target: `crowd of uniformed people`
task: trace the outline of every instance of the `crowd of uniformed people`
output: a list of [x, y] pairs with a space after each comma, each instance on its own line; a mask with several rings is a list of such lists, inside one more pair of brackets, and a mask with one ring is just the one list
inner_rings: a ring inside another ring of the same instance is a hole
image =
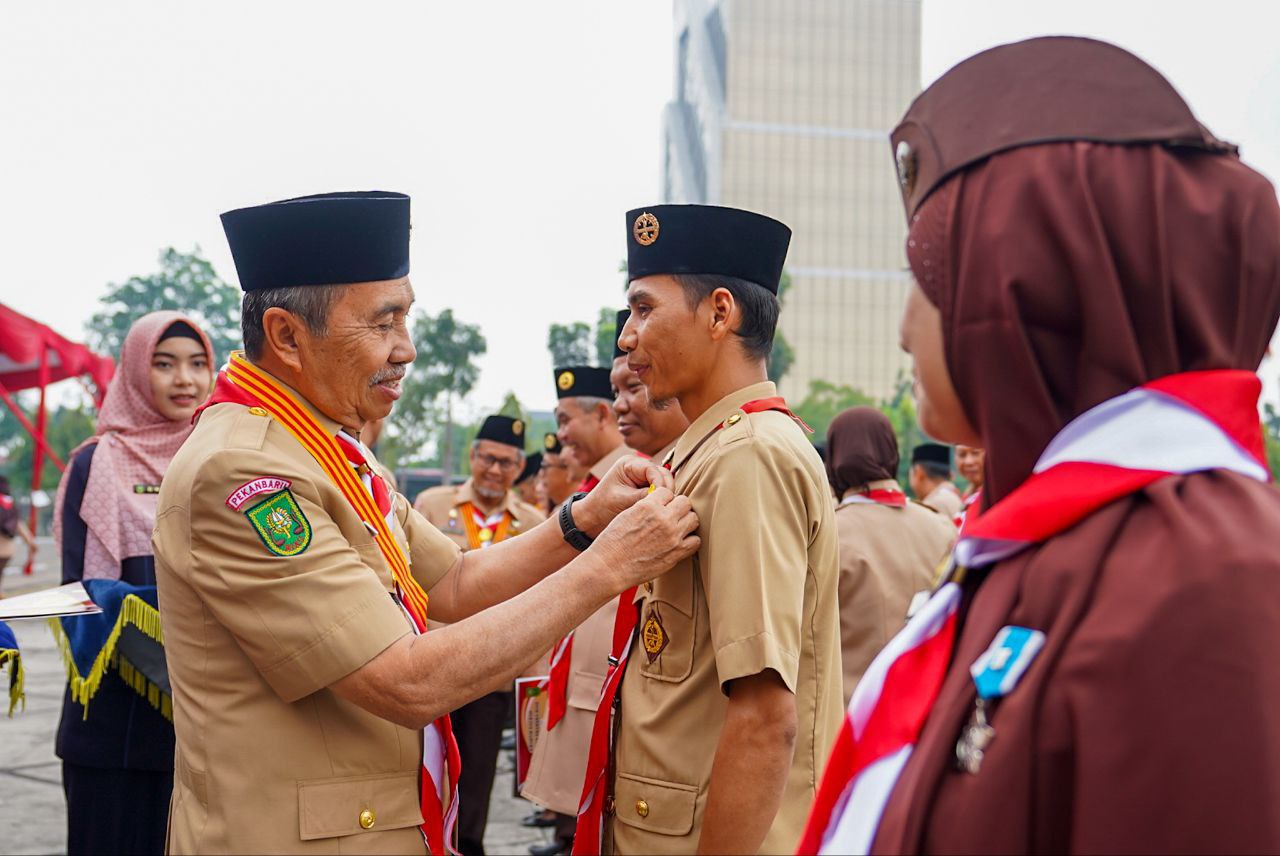
[[[471, 446], [467, 480], [404, 497], [376, 458], [369, 429], [393, 410], [416, 349], [406, 326], [415, 294], [435, 286], [409, 273], [410, 199], [392, 192], [331, 193], [242, 208], [221, 215], [244, 297], [244, 351], [216, 355], [198, 322], [179, 312], [151, 313], [130, 330], [94, 436], [72, 453], [55, 511], [64, 578], [156, 587], [166, 666], [159, 706], [122, 670], [69, 686], [59, 733], [71, 853], [482, 852], [502, 734], [515, 716], [514, 678], [535, 678], [536, 716], [521, 793], [552, 839], [531, 853], [1280, 851], [1280, 728], [1272, 714], [1280, 680], [1268, 666], [1280, 629], [1280, 563], [1270, 546], [1280, 513], [1262, 453], [1256, 372], [1280, 314], [1280, 213], [1272, 186], [1202, 125], [1168, 83], [1138, 58], [1105, 43], [1061, 37], [1002, 46], [960, 63], [915, 100], [892, 137], [914, 278], [901, 325], [923, 429], [938, 441], [900, 450], [890, 420], [872, 407], [846, 410], [813, 438], [766, 375], [791, 229], [763, 214], [718, 206], [649, 204], [624, 213], [628, 284], [612, 366], [556, 366], [556, 432], [533, 438], [522, 419], [489, 415]], [[900, 455], [910, 454], [910, 485], [897, 482]]]

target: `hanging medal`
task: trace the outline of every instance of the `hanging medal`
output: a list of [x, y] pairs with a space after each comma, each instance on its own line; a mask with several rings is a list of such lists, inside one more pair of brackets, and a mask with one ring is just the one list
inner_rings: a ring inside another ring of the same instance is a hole
[[997, 735], [989, 719], [993, 703], [1013, 690], [1044, 645], [1045, 637], [1041, 631], [1015, 626], [1006, 626], [998, 632], [990, 646], [969, 668], [976, 690], [975, 708], [956, 745], [955, 753], [957, 766], [972, 775], [979, 772], [986, 751]]

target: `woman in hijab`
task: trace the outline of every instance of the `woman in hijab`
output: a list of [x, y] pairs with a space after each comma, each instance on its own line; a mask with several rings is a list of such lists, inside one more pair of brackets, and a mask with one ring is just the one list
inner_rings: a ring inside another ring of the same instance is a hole
[[1280, 640], [1280, 494], [1267, 484], [1255, 374], [1280, 315], [1280, 211], [1272, 185], [1201, 125], [1166, 80], [1139, 59], [1114, 46], [1078, 38], [1043, 38], [993, 49], [953, 68], [915, 101], [893, 137], [910, 226], [907, 252], [916, 281], [902, 322], [902, 342], [914, 359], [921, 423], [931, 436], [988, 450], [983, 513], [958, 539], [952, 571], [872, 665], [856, 691], [801, 846], [833, 852], [1280, 852], [1280, 672], [1272, 665]]
[[900, 453], [891, 422], [874, 407], [854, 407], [836, 415], [827, 432], [826, 460], [829, 480], [838, 499], [836, 516], [840, 565], [839, 590], [844, 695], [846, 703], [869, 663], [902, 626], [913, 595], [928, 588], [952, 546], [956, 530], [946, 518], [918, 503], [908, 500], [896, 479]]
[[[95, 435], [72, 452], [58, 492], [53, 523], [62, 558], [63, 581], [116, 580], [136, 586], [155, 585], [151, 539], [158, 486], [171, 459], [190, 432], [192, 415], [212, 390], [214, 354], [209, 339], [190, 318], [175, 312], [154, 312], [139, 319], [130, 329], [122, 348], [118, 370], [109, 387], [100, 412]], [[162, 853], [173, 774], [174, 735], [172, 723], [113, 671], [108, 669], [90, 703], [82, 706], [68, 689], [57, 737], [57, 754], [63, 761], [63, 781], [67, 800], [68, 853]]]

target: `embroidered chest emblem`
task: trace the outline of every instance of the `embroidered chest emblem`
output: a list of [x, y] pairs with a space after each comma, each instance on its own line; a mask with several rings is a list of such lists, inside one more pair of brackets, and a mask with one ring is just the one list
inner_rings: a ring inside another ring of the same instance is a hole
[[298, 555], [308, 547], [312, 536], [312, 530], [310, 524], [290, 491], [286, 489], [277, 493], [248, 509], [245, 514], [268, 550], [274, 554], [286, 557]]
[[641, 639], [648, 660], [652, 664], [668, 645], [669, 637], [655, 609], [651, 608], [648, 616], [642, 628]]

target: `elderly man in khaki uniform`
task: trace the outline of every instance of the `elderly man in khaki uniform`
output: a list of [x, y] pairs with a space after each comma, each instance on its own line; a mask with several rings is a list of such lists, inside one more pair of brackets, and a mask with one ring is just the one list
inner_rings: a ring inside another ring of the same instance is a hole
[[[242, 287], [245, 352], [233, 354], [192, 434], [173, 461], [160, 491], [154, 540], [159, 596], [173, 696], [177, 747], [168, 850], [183, 853], [443, 853], [449, 843], [457, 770], [446, 712], [510, 682], [525, 663], [510, 652], [546, 650], [560, 636], [656, 568], [696, 550], [695, 519], [683, 498], [671, 496], [663, 470], [635, 459], [607, 473], [595, 494], [562, 510], [562, 525], [549, 521], [490, 549], [464, 554], [392, 489], [386, 472], [357, 438], [366, 422], [387, 415], [415, 353], [406, 325], [414, 294], [408, 280], [409, 199], [399, 194], [372, 192], [307, 197], [226, 213], [223, 220]], [[424, 634], [429, 597], [431, 617], [457, 623]]]
[[[517, 498], [511, 488], [524, 463], [525, 423], [521, 420], [493, 414], [484, 420], [470, 451], [471, 476], [460, 485], [444, 485], [423, 491], [414, 501], [414, 508], [465, 551], [485, 549], [521, 533], [545, 519], [545, 515]], [[510, 686], [481, 697], [452, 712], [451, 722], [461, 755], [462, 771], [459, 788], [458, 849], [461, 856], [484, 856], [484, 836], [503, 727], [515, 703]]]
[[899, 462], [899, 447], [891, 422], [874, 407], [854, 407], [840, 413], [832, 420], [827, 433], [827, 468], [832, 487], [839, 500], [835, 516], [839, 540], [841, 632], [844, 698], [846, 705], [858, 681], [876, 655], [903, 626], [914, 594], [928, 590], [949, 555], [957, 534], [955, 526], [942, 515], [906, 497], [896, 478]]
[[[660, 205], [627, 214], [630, 316], [618, 341], [657, 407], [675, 399], [692, 423], [664, 462], [700, 514], [702, 548], [670, 573], [640, 586], [629, 616], [633, 642], [613, 656], [622, 664], [610, 673], [601, 705], [618, 702], [612, 724], [607, 710], [597, 717], [577, 836], [581, 852], [652, 853], [791, 853], [798, 840], [841, 715], [837, 547], [830, 491], [821, 460], [765, 373], [778, 313], [776, 293], [791, 232], [781, 223], [751, 212], [708, 206]], [[616, 730], [616, 744], [609, 764], [608, 735]]]
[[[534, 749], [522, 796], [557, 813], [554, 840], [546, 845], [535, 845], [529, 849], [534, 856], [545, 856], [568, 851], [574, 836], [578, 798], [586, 763], [588, 741], [610, 653], [615, 604], [605, 604], [556, 646], [550, 655], [548, 730], [540, 737]], [[612, 410], [612, 394], [608, 369], [585, 366], [555, 368], [557, 437], [562, 444], [561, 458], [570, 458], [587, 473], [577, 490], [583, 494], [590, 493], [615, 462], [629, 455]]]
[[[615, 342], [615, 352], [610, 377], [614, 395], [613, 406], [621, 433], [627, 446], [639, 453], [660, 462], [672, 451], [677, 441], [690, 424], [676, 400], [669, 401], [660, 409], [653, 406], [646, 388], [637, 374], [627, 366], [627, 354]], [[625, 309], [618, 312], [615, 329], [620, 335], [631, 312]]]

